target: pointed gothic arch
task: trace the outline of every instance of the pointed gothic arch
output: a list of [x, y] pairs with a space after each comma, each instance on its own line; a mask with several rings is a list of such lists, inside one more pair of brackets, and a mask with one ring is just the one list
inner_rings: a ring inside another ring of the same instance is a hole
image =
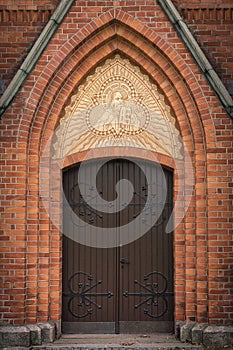
[[[171, 107], [179, 125], [183, 141], [190, 153], [196, 170], [197, 188], [198, 197], [205, 198], [205, 189], [202, 185], [202, 175], [206, 173], [205, 148], [209, 145], [214, 148], [213, 129], [208, 105], [201, 87], [208, 85], [200, 74], [198, 68], [190, 56], [191, 68], [163, 38], [134, 18], [119, 10], [112, 10], [105, 13], [76, 33], [65, 43], [46, 66], [44, 66], [43, 55], [38, 63], [15, 102], [16, 107], [19, 100], [31, 90], [23, 108], [23, 116], [19, 128], [22, 135], [20, 141], [24, 144], [28, 157], [28, 205], [39, 207], [40, 203], [38, 192], [35, 188], [35, 174], [38, 174], [40, 153], [44, 149], [51, 134], [56, 127], [65, 107], [69, 102], [70, 97], [81, 82], [85, 80], [92, 70], [110, 57], [117, 53], [129, 59], [147, 73], [150, 77], [160, 88]], [[185, 308], [182, 304], [185, 292], [190, 292], [193, 288], [197, 288], [196, 281], [191, 278], [188, 282], [189, 286], [183, 284], [183, 289], [176, 293], [176, 309], [177, 319], [192, 318], [195, 312], [192, 307], [193, 302], [198, 302], [194, 293], [190, 298]], [[191, 204], [190, 215], [180, 227], [177, 236], [177, 247], [185, 242], [185, 234], [190, 234], [193, 238], [193, 252], [196, 249], [193, 228], [188, 228], [193, 222], [192, 212], [201, 213], [206, 206], [205, 200], [198, 202], [193, 201]], [[59, 233], [48, 221], [44, 227], [44, 234], [38, 224], [38, 238], [42, 231], [46, 245], [52, 256], [48, 258], [50, 267], [52, 263], [53, 249], [57, 249], [54, 242], [59, 240]], [[60, 288], [58, 277], [61, 273], [61, 265], [55, 270], [48, 268], [49, 279], [56, 287]], [[56, 318], [60, 314], [57, 297], [54, 299], [48, 288], [47, 292], [51, 302], [50, 305], [58, 304], [55, 309], [47, 310], [47, 313]], [[43, 319], [34, 309], [28, 311], [27, 317], [29, 321]], [[182, 267], [176, 267], [177, 275], [177, 283], [182, 282], [185, 272], [184, 264]], [[47, 216], [45, 212], [38, 216], [38, 223], [42, 225]], [[29, 254], [28, 269], [30, 275], [30, 263], [35, 257]], [[201, 77], [201, 85], [197, 79], [194, 73]], [[199, 320], [205, 320], [199, 313]], [[198, 223], [194, 231], [198, 233]], [[38, 276], [34, 274], [34, 280], [37, 281]], [[45, 180], [45, 192], [48, 185]], [[30, 246], [27, 250], [30, 254]], [[48, 47], [52, 46], [53, 40]], [[202, 144], [202, 149], [198, 148]], [[35, 305], [37, 300], [35, 295]]]

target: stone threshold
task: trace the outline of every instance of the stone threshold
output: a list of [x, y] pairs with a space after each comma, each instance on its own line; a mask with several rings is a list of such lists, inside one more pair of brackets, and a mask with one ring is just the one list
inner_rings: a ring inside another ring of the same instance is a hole
[[88, 350], [93, 349], [97, 350], [108, 349], [112, 349], [116, 350], [123, 349], [142, 349], [146, 350], [171, 349], [186, 349], [199, 350], [203, 348], [198, 346], [193, 346], [189, 344], [183, 344], [178, 340], [176, 339], [174, 334], [121, 334], [117, 335], [113, 334], [108, 334], [70, 335], [66, 334], [61, 336], [61, 338], [49, 346], [43, 347], [34, 347], [34, 349], [53, 350], [57, 349], [62, 350], [69, 349]]

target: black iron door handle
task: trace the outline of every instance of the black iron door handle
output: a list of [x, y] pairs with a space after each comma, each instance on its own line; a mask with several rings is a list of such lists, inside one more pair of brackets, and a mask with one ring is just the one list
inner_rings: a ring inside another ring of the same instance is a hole
[[121, 257], [120, 262], [122, 265], [127, 264], [129, 264], [129, 262], [126, 258], [122, 258]]

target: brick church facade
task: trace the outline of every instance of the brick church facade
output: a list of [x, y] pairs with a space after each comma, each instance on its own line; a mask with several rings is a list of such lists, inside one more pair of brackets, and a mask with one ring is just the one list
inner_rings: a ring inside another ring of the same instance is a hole
[[[232, 234], [233, 182], [233, 1], [210, 0], [201, 2], [181, 0], [166, 1], [142, 0], [96, 1], [18, 0], [5, 2], [0, 0], [1, 32], [0, 66], [1, 82], [0, 90], [1, 96], [0, 146], [1, 156], [1, 222], [0, 227], [1, 257], [0, 310], [2, 322], [16, 325], [35, 324], [53, 321], [61, 329], [63, 311], [62, 304], [63, 256], [61, 187], [63, 171], [86, 159], [135, 157], [142, 160], [155, 161], [173, 172], [173, 195], [174, 219], [172, 263], [174, 302], [172, 314], [174, 330], [179, 324], [194, 322], [198, 324], [227, 325], [233, 322], [233, 238]], [[93, 108], [106, 103], [109, 91], [116, 91], [116, 85], [120, 90], [119, 97], [130, 100], [131, 121], [133, 111], [136, 121], [132, 127], [123, 122], [117, 126], [106, 127], [108, 121], [96, 128]], [[90, 112], [80, 119], [75, 117], [82, 107]], [[111, 75], [114, 70], [123, 72], [118, 76]], [[159, 117], [153, 125], [153, 114]], [[135, 116], [141, 112], [140, 122]], [[145, 108], [152, 110], [150, 117]]]

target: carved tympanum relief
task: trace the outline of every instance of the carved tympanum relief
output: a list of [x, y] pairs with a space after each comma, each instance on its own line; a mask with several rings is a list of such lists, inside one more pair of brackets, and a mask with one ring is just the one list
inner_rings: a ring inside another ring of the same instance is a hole
[[179, 136], [179, 132], [175, 126], [175, 120], [170, 111], [170, 107], [166, 104], [163, 96], [159, 93], [156, 85], [150, 82], [149, 77], [141, 72], [139, 68], [131, 64], [129, 60], [121, 58], [118, 54], [114, 58], [106, 60], [104, 64], [96, 69], [94, 73], [87, 78], [84, 84], [80, 86], [77, 93], [72, 96], [70, 105], [65, 108], [65, 115], [61, 120], [56, 132], [56, 141], [54, 145], [55, 152], [54, 153], [55, 158], [62, 158], [66, 156], [77, 152], [101, 147], [124, 146], [137, 147], [154, 151], [171, 156], [174, 158], [181, 158], [181, 144]]

